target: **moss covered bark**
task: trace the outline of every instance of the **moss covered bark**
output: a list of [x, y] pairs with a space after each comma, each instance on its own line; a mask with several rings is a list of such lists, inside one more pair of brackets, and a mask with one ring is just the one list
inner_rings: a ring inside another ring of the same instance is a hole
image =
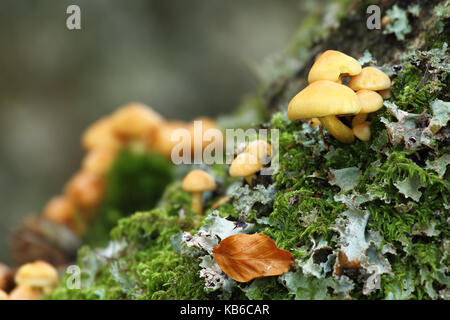
[[[315, 22], [308, 33], [305, 22], [289, 50], [270, 67], [281, 67], [283, 61], [295, 59], [294, 67], [264, 81], [261, 90], [239, 108], [236, 123], [245, 119], [245, 112], [255, 115], [261, 106], [270, 115], [258, 126], [280, 130], [279, 149], [279, 170], [270, 178], [258, 176], [255, 188], [242, 187], [241, 180], [228, 177], [226, 166], [205, 167], [219, 182], [219, 190], [205, 195], [206, 208], [226, 195], [232, 199], [215, 210], [209, 209], [202, 218], [189, 210], [190, 196], [181, 190], [179, 181], [189, 168], [178, 168], [174, 182], [167, 189], [155, 210], [137, 213], [121, 220], [112, 232], [109, 249], [83, 248], [79, 253], [79, 264], [83, 273], [81, 289], [69, 289], [66, 282], [71, 280], [68, 273], [61, 286], [48, 298], [55, 299], [218, 299], [449, 299], [449, 287], [449, 173], [446, 169], [449, 162], [448, 99], [448, 52], [447, 48], [449, 13], [448, 1], [397, 1], [395, 9], [392, 1], [383, 1], [382, 13], [395, 21], [392, 10], [399, 10], [408, 18], [391, 33], [386, 33], [387, 25], [381, 30], [368, 31], [365, 27], [367, 1], [353, 3], [350, 10], [346, 9], [339, 27], [334, 29], [318, 28], [317, 13], [309, 21]], [[291, 122], [286, 115], [287, 102], [306, 84], [307, 74], [316, 54], [327, 49], [336, 49], [381, 67], [388, 72], [393, 80], [392, 96], [371, 120], [372, 139], [368, 142], [357, 141], [349, 145], [340, 143], [327, 134], [323, 135], [305, 122]], [[188, 247], [192, 237], [200, 241], [218, 239], [230, 222], [244, 232], [259, 232], [269, 235], [280, 248], [291, 251], [297, 264], [283, 276], [262, 278], [243, 284], [236, 283], [214, 267], [210, 253], [200, 246]], [[359, 256], [360, 267], [355, 269], [344, 261], [342, 252]], [[318, 33], [322, 39], [315, 44], [311, 39]], [[228, 115], [222, 122], [229, 124], [234, 118]], [[403, 33], [404, 41], [398, 38]]]

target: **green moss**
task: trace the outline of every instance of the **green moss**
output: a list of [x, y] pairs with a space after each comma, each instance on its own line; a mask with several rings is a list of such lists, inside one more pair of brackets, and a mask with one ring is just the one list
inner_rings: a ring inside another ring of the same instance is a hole
[[157, 154], [141, 153], [126, 149], [119, 154], [112, 167], [106, 177], [106, 192], [102, 207], [97, 214], [95, 219], [84, 236], [84, 243], [94, 245], [102, 245], [106, 244], [109, 238], [109, 232], [116, 224], [119, 219], [140, 210], [148, 210], [155, 207], [166, 187], [173, 177], [173, 169], [170, 163], [164, 158]]
[[[245, 217], [246, 222], [255, 223], [254, 230], [270, 236], [280, 248], [291, 252], [297, 262], [290, 272], [290, 287], [278, 277], [259, 278], [247, 284], [237, 284], [231, 299], [293, 299], [296, 287], [303, 285], [327, 298], [345, 298], [349, 290], [352, 299], [432, 299], [443, 298], [448, 290], [448, 242], [450, 231], [448, 224], [450, 172], [439, 174], [425, 165], [449, 151], [448, 141], [440, 140], [431, 147], [421, 144], [410, 150], [402, 142], [392, 145], [386, 129], [386, 122], [397, 122], [396, 118], [384, 108], [372, 116], [371, 123], [372, 139], [368, 142], [356, 141], [352, 144], [343, 144], [325, 133], [315, 130], [303, 121], [290, 121], [284, 111], [273, 114], [271, 121], [260, 126], [279, 130], [278, 170], [271, 180], [259, 177], [257, 181], [276, 190], [272, 198], [264, 206], [254, 205], [245, 216], [235, 208], [248, 199], [248, 194], [233, 197], [232, 201], [218, 207], [219, 216], [236, 221]], [[168, 186], [155, 210], [136, 213], [120, 220], [111, 234], [113, 240], [126, 242], [126, 249], [105, 266], [95, 250], [84, 248], [79, 253], [79, 264], [86, 272], [85, 277], [90, 285], [79, 291], [69, 290], [63, 284], [49, 298], [110, 299], [114, 298], [139, 299], [214, 299], [220, 297], [221, 290], [206, 294], [204, 278], [200, 278], [200, 261], [190, 250], [188, 254], [173, 247], [174, 237], [182, 231], [196, 232], [205, 219], [189, 210], [190, 196], [180, 188], [181, 173], [176, 181]], [[426, 50], [410, 52], [400, 59], [394, 75], [391, 101], [401, 110], [417, 114], [430, 111], [430, 103], [437, 98], [446, 100], [447, 70], [440, 67], [446, 60], [446, 46], [436, 46], [431, 43]], [[113, 186], [107, 200], [110, 220], [105, 224], [110, 225], [126, 211], [152, 208], [161, 195], [150, 196], [149, 191], [155, 183], [159, 186], [166, 176], [145, 176], [150, 170], [149, 160], [137, 160], [134, 155], [125, 154], [115, 169], [110, 180]], [[343, 221], [344, 213], [350, 211], [355, 217], [368, 216], [367, 222], [354, 223], [358, 232], [362, 231], [361, 245], [365, 245], [368, 237], [373, 237], [372, 256], [366, 261], [386, 269], [381, 275], [380, 287], [372, 290], [367, 289], [367, 280], [371, 274], [366, 270], [344, 270], [345, 277], [338, 277], [332, 273], [337, 251], [344, 247], [336, 224]], [[253, 115], [262, 116], [261, 107], [265, 104], [276, 104], [273, 96], [284, 95], [279, 101], [287, 101], [293, 96], [284, 89], [284, 82], [274, 82], [268, 90], [268, 97], [256, 94], [242, 103], [252, 112], [239, 111], [247, 128]], [[227, 165], [215, 165], [207, 169], [214, 175], [218, 183], [218, 189], [205, 195], [205, 208], [227, 195], [227, 188], [238, 179], [229, 178]], [[333, 173], [338, 169], [349, 168], [356, 172], [354, 183], [348, 189], [342, 190]], [[303, 54], [309, 57], [309, 49], [302, 48], [300, 42], [293, 42], [290, 54], [301, 59]], [[221, 118], [222, 127], [240, 126], [234, 116]], [[326, 243], [327, 249], [314, 257], [318, 242]], [[427, 125], [425, 116], [418, 129], [423, 130]], [[299, 32], [299, 39], [305, 36], [310, 44], [314, 39]], [[317, 15], [304, 23], [318, 22]], [[256, 185], [252, 192], [256, 195], [259, 191]], [[206, 209], [205, 216], [214, 210]]]

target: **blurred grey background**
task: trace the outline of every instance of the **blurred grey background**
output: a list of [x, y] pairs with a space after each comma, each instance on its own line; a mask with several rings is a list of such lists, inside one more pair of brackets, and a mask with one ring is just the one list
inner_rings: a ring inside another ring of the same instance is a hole
[[[269, 55], [280, 51], [287, 46], [307, 10], [300, 0], [243, 0], [239, 1], [207, 0], [62, 1], [46, 0], [33, 1], [1, 0], [0, 8], [0, 261], [8, 261], [8, 240], [10, 230], [26, 215], [40, 210], [51, 196], [60, 193], [65, 183], [78, 168], [83, 154], [80, 145], [81, 134], [88, 125], [128, 101], [141, 101], [151, 106], [166, 117], [189, 120], [200, 115], [214, 116], [232, 111], [244, 94], [256, 89], [258, 80], [253, 69]], [[82, 30], [69, 32], [66, 27], [66, 7], [71, 4], [80, 5]]]

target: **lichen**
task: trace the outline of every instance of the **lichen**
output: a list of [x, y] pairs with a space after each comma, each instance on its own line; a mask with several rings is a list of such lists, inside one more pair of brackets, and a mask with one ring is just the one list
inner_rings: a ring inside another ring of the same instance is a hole
[[[450, 260], [449, 195], [448, 95], [447, 91], [448, 63], [447, 45], [437, 37], [419, 50], [408, 50], [388, 67], [393, 80], [392, 97], [371, 118], [372, 139], [368, 142], [358, 141], [352, 144], [343, 144], [304, 121], [290, 121], [285, 113], [286, 105], [279, 103], [292, 97], [292, 90], [299, 82], [294, 73], [310, 58], [308, 49], [302, 49], [297, 41], [291, 51], [299, 59], [286, 75], [291, 81], [286, 87], [275, 79], [278, 73], [270, 73], [263, 93], [259, 93], [243, 104], [255, 107], [250, 114], [266, 103], [275, 112], [260, 127], [279, 130], [278, 169], [272, 177], [257, 176], [255, 188], [242, 185], [242, 180], [229, 178], [226, 165], [204, 166], [220, 182], [218, 190], [205, 196], [205, 216], [199, 216], [189, 210], [190, 196], [179, 187], [182, 174], [190, 168], [180, 168], [174, 182], [168, 186], [155, 210], [139, 212], [120, 220], [111, 233], [111, 240], [126, 243], [125, 249], [113, 255], [101, 253], [87, 246], [80, 250], [78, 264], [83, 271], [83, 278], [87, 285], [78, 290], [70, 289], [64, 283], [48, 298], [99, 299], [345, 299], [449, 299], [449, 264]], [[289, 272], [281, 276], [256, 279], [248, 283], [235, 283], [220, 271], [212, 258], [211, 248], [227, 235], [244, 232], [263, 233], [273, 239], [278, 247], [292, 253], [296, 263]], [[412, 5], [408, 11], [402, 9], [408, 20], [397, 31], [398, 37], [413, 36], [405, 24], [415, 20], [422, 8]], [[383, 57], [369, 53], [375, 48], [368, 48], [360, 61], [373, 65]], [[446, 9], [437, 6], [431, 19], [445, 25]], [[208, 207], [228, 195], [230, 200], [213, 210]], [[234, 117], [222, 117], [223, 127], [232, 126]], [[130, 192], [143, 191], [136, 184]], [[241, 108], [238, 118], [246, 114]], [[354, 258], [358, 263], [350, 264]]]

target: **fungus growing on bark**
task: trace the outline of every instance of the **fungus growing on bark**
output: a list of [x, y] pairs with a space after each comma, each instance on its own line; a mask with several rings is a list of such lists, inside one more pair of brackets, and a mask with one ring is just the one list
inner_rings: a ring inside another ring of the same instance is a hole
[[251, 142], [250, 142], [244, 151], [245, 152], [249, 153], [257, 157], [262, 164], [263, 164], [267, 163], [268, 157], [269, 159], [272, 155], [272, 145], [263, 140], [255, 140]]
[[58, 285], [59, 279], [58, 273], [54, 267], [46, 262], [42, 261], [35, 261], [35, 262], [22, 265], [18, 270], [15, 276], [15, 281], [18, 287], [29, 287], [41, 290], [43, 294], [48, 294]]
[[96, 174], [103, 175], [107, 173], [111, 166], [116, 156], [117, 152], [114, 149], [98, 148], [89, 152], [84, 158], [82, 163], [82, 167], [83, 171], [91, 172]]
[[201, 216], [203, 212], [202, 202], [202, 198], [203, 192], [208, 191], [212, 191], [216, 189], [216, 184], [212, 176], [202, 170], [197, 169], [191, 171], [184, 179], [182, 183], [182, 189], [185, 191], [190, 192], [192, 197], [191, 202], [191, 209], [196, 212]]
[[252, 154], [247, 152], [243, 152], [238, 155], [231, 164], [229, 170], [229, 174], [233, 177], [243, 177], [250, 186], [254, 185], [253, 184], [253, 179], [255, 178], [255, 174], [263, 168], [262, 164], [256, 156]]
[[86, 129], [82, 137], [82, 144], [83, 148], [87, 151], [100, 148], [100, 149], [117, 150], [121, 148], [122, 144], [120, 140], [114, 135], [112, 128], [112, 122], [110, 117], [104, 117], [97, 121]]
[[374, 67], [370, 66], [368, 67], [364, 67], [359, 74], [351, 77], [349, 81], [349, 87], [355, 91], [358, 91], [364, 89], [376, 91], [381, 90], [389, 89], [391, 85], [390, 78], [382, 71]]
[[159, 127], [165, 120], [160, 115], [144, 104], [138, 103], [129, 103], [116, 111], [111, 117], [112, 129], [118, 137], [125, 140], [145, 138], [152, 140], [156, 133]]
[[358, 124], [353, 127], [353, 132], [357, 138], [361, 140], [362, 141], [369, 141], [371, 136], [370, 125], [370, 123], [365, 121], [363, 122]]
[[76, 208], [72, 202], [65, 196], [55, 196], [47, 203], [42, 212], [43, 216], [47, 219], [57, 224], [62, 225], [68, 228], [77, 233], [80, 231], [77, 227], [76, 218]]
[[352, 130], [340, 121], [336, 116], [339, 115], [353, 115], [360, 112], [361, 106], [358, 98], [355, 92], [346, 86], [338, 83], [327, 80], [319, 80], [310, 84], [296, 95], [289, 104], [288, 109], [288, 115], [289, 119], [294, 120], [317, 117], [332, 136], [344, 143], [351, 143], [355, 140]]
[[339, 83], [343, 82], [342, 81], [342, 77], [347, 76], [351, 76], [359, 74], [361, 71], [361, 65], [356, 59], [341, 52], [333, 50], [328, 50], [321, 54], [317, 59], [311, 68], [308, 77], [308, 82], [311, 83], [318, 80], [327, 80]]

